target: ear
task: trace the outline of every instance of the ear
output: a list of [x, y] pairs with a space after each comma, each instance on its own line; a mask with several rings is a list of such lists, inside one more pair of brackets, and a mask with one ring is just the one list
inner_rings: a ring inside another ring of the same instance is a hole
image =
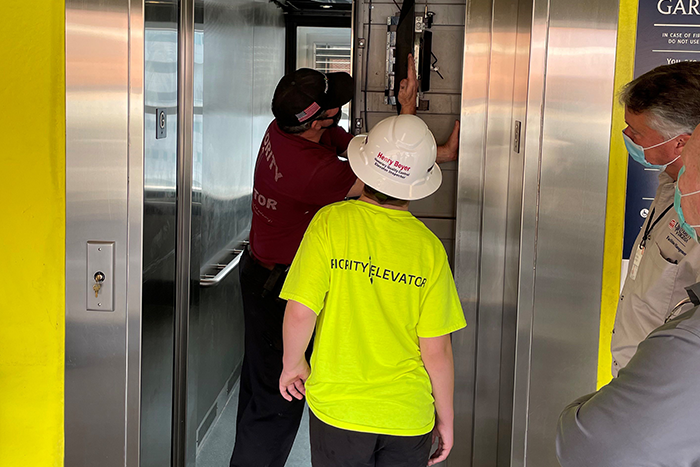
[[311, 125], [310, 129], [317, 131], [321, 130], [323, 127], [319, 120], [314, 120]]
[[682, 149], [686, 144], [692, 135], [688, 134], [683, 134], [678, 137], [677, 143], [677, 147], [678, 149]]

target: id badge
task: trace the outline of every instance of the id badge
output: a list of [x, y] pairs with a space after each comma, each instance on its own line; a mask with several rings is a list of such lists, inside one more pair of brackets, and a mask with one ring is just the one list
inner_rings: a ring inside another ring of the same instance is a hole
[[635, 280], [637, 275], [640, 263], [646, 249], [640, 245], [637, 250], [635, 254], [629, 277], [631, 280]]

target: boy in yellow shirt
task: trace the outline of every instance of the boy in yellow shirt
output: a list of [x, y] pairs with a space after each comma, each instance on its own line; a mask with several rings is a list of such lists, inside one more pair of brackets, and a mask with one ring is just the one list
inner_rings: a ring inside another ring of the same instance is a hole
[[[280, 381], [280, 393], [288, 400], [306, 398], [311, 411], [310, 430], [313, 467], [389, 466], [422, 467], [444, 461], [453, 445], [453, 399], [454, 373], [450, 333], [463, 328], [466, 324], [443, 245], [421, 222], [408, 212], [408, 201], [430, 196], [440, 185], [442, 176], [436, 163], [436, 142], [424, 122], [411, 114], [384, 119], [366, 136], [354, 137], [347, 150], [352, 169], [365, 186], [361, 199], [332, 204], [320, 210], [309, 225], [279, 297], [288, 300], [284, 323], [284, 366]], [[316, 334], [310, 370], [304, 355], [315, 326]], [[437, 451], [430, 457], [433, 431], [440, 441]]]

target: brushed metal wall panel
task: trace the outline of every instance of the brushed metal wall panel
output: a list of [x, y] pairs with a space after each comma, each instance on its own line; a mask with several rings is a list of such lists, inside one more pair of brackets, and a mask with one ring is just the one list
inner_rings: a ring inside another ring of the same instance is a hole
[[127, 307], [127, 357], [126, 444], [125, 465], [132, 467], [139, 467], [140, 450], [141, 380], [142, 372], [141, 359], [142, 337], [142, 292], [143, 251], [144, 183], [144, 59], [144, 23], [145, 19], [144, 4], [143, 0], [130, 0], [130, 24], [129, 127], [129, 172], [127, 234], [129, 239], [128, 262]]
[[[141, 202], [129, 196], [140, 196], [128, 190], [130, 137], [135, 137], [138, 146], [142, 116], [129, 114], [141, 105], [141, 78], [130, 78], [130, 49], [142, 47], [140, 33], [130, 34], [130, 25], [140, 25], [139, 8], [126, 0], [67, 0], [66, 5], [66, 273], [65, 464], [73, 466], [124, 466], [127, 458], [127, 445], [132, 460], [134, 437], [126, 437], [126, 426], [133, 428], [134, 403], [138, 404], [138, 395], [127, 394], [127, 371], [138, 372], [138, 366], [127, 369], [127, 351], [138, 349], [139, 335], [127, 337], [127, 314], [138, 317], [138, 287], [127, 292], [128, 266], [130, 249], [140, 247], [139, 223], [127, 231], [130, 209]], [[88, 241], [115, 242], [114, 312], [88, 312], [86, 308], [86, 245]], [[129, 321], [130, 330], [138, 330], [138, 321]], [[134, 161], [141, 162], [141, 152], [137, 146]], [[137, 181], [142, 178], [137, 166], [133, 175]], [[135, 100], [129, 101], [129, 89], [135, 90]], [[131, 70], [141, 75], [142, 67]]]
[[502, 333], [508, 323], [506, 313], [505, 279], [508, 272], [505, 268], [507, 249], [518, 248], [518, 237], [512, 245], [512, 237], [508, 237], [508, 218], [510, 189], [517, 191], [517, 186], [511, 186], [510, 171], [512, 160], [519, 155], [512, 152], [511, 138], [514, 88], [516, 84], [515, 68], [518, 18], [517, 13], [519, 4], [518, 0], [502, 0], [494, 3], [493, 11], [486, 139], [487, 143], [484, 162], [484, 174], [481, 253], [478, 322], [476, 349], [476, 383], [475, 388], [473, 465], [499, 465], [499, 448], [503, 441], [499, 437], [501, 403], [503, 396], [512, 394], [512, 390], [501, 377], [513, 371], [505, 365], [503, 350], [508, 338]]
[[553, 443], [559, 411], [579, 395], [594, 391], [596, 386], [600, 302], [608, 160], [617, 22], [617, 5], [598, 1], [595, 8], [567, 0], [551, 2], [549, 6], [549, 33], [546, 69], [544, 111], [541, 133], [540, 185], [532, 332], [528, 433], [525, 466], [557, 466]]
[[447, 462], [448, 466], [472, 466], [472, 460], [475, 450], [474, 439], [480, 428], [475, 423], [476, 344], [478, 332], [478, 320], [480, 279], [479, 268], [481, 261], [482, 215], [487, 119], [490, 63], [491, 31], [493, 5], [490, 0], [469, 2], [466, 9], [461, 96], [461, 113], [459, 169], [458, 173], [454, 271], [455, 280], [467, 322], [467, 328], [455, 334], [453, 338], [455, 369], [455, 445]]
[[525, 465], [528, 446], [529, 411], [531, 358], [531, 351], [533, 336], [535, 280], [536, 253], [538, 220], [539, 185], [542, 141], [541, 136], [541, 124], [543, 116], [547, 55], [548, 23], [548, 1], [533, 2], [532, 11], [528, 87], [524, 136], [522, 143], [524, 155], [520, 262], [518, 300], [518, 314], [516, 328], [516, 341], [512, 432], [511, 465], [521, 467]]
[[[469, 3], [466, 29], [461, 147], [457, 210], [456, 277], [468, 318], [478, 316], [476, 329], [459, 334], [476, 340], [476, 351], [469, 339], [456, 339], [457, 380], [470, 381], [469, 358], [476, 360], [475, 392], [471, 401], [468, 390], [456, 392], [457, 413], [473, 408], [473, 418], [457, 416], [458, 440], [464, 425], [473, 425], [472, 453], [460, 446], [448, 463], [456, 465], [520, 465], [555, 466], [554, 432], [559, 411], [576, 396], [594, 388], [597, 359], [598, 323], [608, 145], [612, 91], [616, 6], [610, 5], [591, 7], [567, 3], [502, 1]], [[523, 122], [521, 153], [512, 150], [514, 120]], [[473, 231], [480, 220], [481, 232]]]
[[465, 43], [461, 145], [458, 191], [455, 276], [468, 320], [474, 325], [460, 334], [455, 346], [457, 380], [462, 381], [456, 392], [456, 432], [466, 445], [458, 447], [447, 465], [509, 466], [512, 441], [512, 411], [519, 260], [523, 154], [512, 146], [514, 120], [524, 121], [527, 84], [531, 4], [525, 1], [502, 1], [469, 3]]

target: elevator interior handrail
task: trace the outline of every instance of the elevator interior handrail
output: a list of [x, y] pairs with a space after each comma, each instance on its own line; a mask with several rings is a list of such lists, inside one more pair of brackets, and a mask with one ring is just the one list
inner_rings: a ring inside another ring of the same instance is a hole
[[228, 264], [214, 264], [210, 266], [221, 270], [216, 275], [202, 274], [200, 277], [200, 287], [210, 287], [218, 285], [224, 279], [233, 271], [240, 262], [242, 254], [249, 242], [245, 241], [241, 243], [241, 248], [227, 249], [228, 252], [233, 252], [234, 256]]

